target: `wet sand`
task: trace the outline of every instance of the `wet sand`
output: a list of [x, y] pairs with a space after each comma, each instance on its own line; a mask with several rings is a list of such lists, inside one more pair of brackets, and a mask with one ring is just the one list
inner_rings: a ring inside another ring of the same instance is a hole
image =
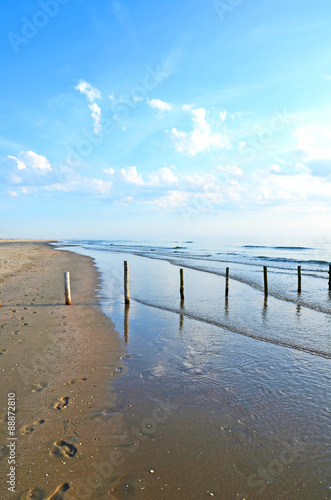
[[[103, 314], [96, 302], [95, 291], [98, 286], [98, 274], [89, 257], [56, 250], [43, 241], [12, 241], [0, 240], [0, 300], [2, 305], [0, 309], [1, 429], [0, 455], [1, 499], [47, 499], [58, 500], [112, 498], [111, 492], [124, 477], [116, 472], [124, 457], [116, 451], [116, 443], [125, 431], [122, 415], [116, 408], [116, 398], [110, 382], [120, 374], [123, 345], [108, 317]], [[7, 490], [6, 480], [9, 468], [7, 393], [16, 393], [16, 461], [15, 465], [16, 481], [15, 494]], [[64, 306], [63, 271], [71, 271], [72, 306]]]

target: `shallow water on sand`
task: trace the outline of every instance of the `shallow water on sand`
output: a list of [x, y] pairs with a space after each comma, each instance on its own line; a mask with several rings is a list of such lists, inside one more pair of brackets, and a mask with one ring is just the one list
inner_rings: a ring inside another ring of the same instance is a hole
[[[168, 262], [133, 255], [75, 248], [80, 253], [91, 254], [102, 273], [100, 296], [105, 312], [111, 317], [127, 345], [127, 357], [121, 361], [126, 372], [114, 383], [119, 395], [119, 404], [131, 431], [117, 446], [125, 458], [125, 477], [114, 489], [115, 498], [178, 499], [194, 498], [247, 499], [263, 498], [288, 499], [330, 499], [330, 486], [327, 482], [330, 460], [328, 444], [330, 433], [330, 314], [270, 296], [265, 301], [263, 292], [244, 283], [231, 280], [228, 301], [224, 297], [224, 278], [218, 275], [185, 268], [185, 303], [181, 304], [179, 298], [179, 270]], [[123, 260], [130, 260], [131, 307], [125, 307], [122, 294]]]

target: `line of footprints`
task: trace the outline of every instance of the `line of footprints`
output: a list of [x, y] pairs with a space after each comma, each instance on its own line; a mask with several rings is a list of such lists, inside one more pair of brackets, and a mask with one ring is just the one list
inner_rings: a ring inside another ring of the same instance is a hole
[[[73, 444], [61, 439], [54, 442], [54, 445], [49, 454], [54, 457], [75, 457], [78, 450]], [[56, 488], [56, 490], [46, 500], [63, 500], [64, 494], [70, 487], [69, 483], [64, 483]], [[46, 421], [44, 419], [40, 419], [32, 424], [23, 426], [21, 429], [21, 435], [25, 436], [36, 430], [41, 425]], [[28, 492], [25, 499], [41, 500], [45, 498], [44, 493], [40, 488], [31, 488]], [[54, 406], [54, 409], [61, 411], [65, 409], [69, 402], [69, 397], [65, 396], [60, 398]], [[47, 384], [38, 383], [31, 392], [42, 392], [47, 386]], [[65, 383], [65, 385], [73, 384], [78, 381], [84, 381], [88, 379], [84, 377], [80, 379], [73, 379]]]

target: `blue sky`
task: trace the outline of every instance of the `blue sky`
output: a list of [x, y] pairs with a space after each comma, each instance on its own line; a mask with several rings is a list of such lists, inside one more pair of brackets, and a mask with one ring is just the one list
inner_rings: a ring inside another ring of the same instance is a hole
[[4, 0], [1, 28], [1, 64], [0, 199], [1, 218], [0, 237], [85, 237], [94, 238], [168, 236], [173, 237], [239, 235], [327, 235], [331, 227], [331, 127], [330, 123], [331, 91], [331, 6], [329, 0], [178, 0], [156, 1], [110, 0], [106, 1], [56, 0], [13, 2]]

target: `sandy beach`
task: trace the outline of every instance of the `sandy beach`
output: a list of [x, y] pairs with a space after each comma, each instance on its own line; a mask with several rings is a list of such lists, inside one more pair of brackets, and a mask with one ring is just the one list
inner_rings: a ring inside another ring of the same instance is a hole
[[[46, 241], [0, 240], [1, 267], [0, 272], [1, 290], [0, 331], [1, 395], [1, 440], [0, 457], [1, 479], [1, 499], [48, 499], [56, 500], [110, 498], [123, 477], [115, 473], [124, 458], [114, 448], [118, 439], [125, 431], [121, 414], [115, 411], [116, 400], [110, 381], [121, 373], [121, 359], [123, 346], [108, 317], [103, 314], [96, 303], [95, 292], [98, 285], [98, 275], [91, 258], [53, 249]], [[8, 394], [15, 394], [15, 448], [15, 470], [10, 471], [9, 459], [12, 455], [8, 444]], [[63, 271], [71, 273], [72, 306], [64, 306]], [[5, 478], [12, 471], [15, 486], [14, 491], [9, 491]]]

